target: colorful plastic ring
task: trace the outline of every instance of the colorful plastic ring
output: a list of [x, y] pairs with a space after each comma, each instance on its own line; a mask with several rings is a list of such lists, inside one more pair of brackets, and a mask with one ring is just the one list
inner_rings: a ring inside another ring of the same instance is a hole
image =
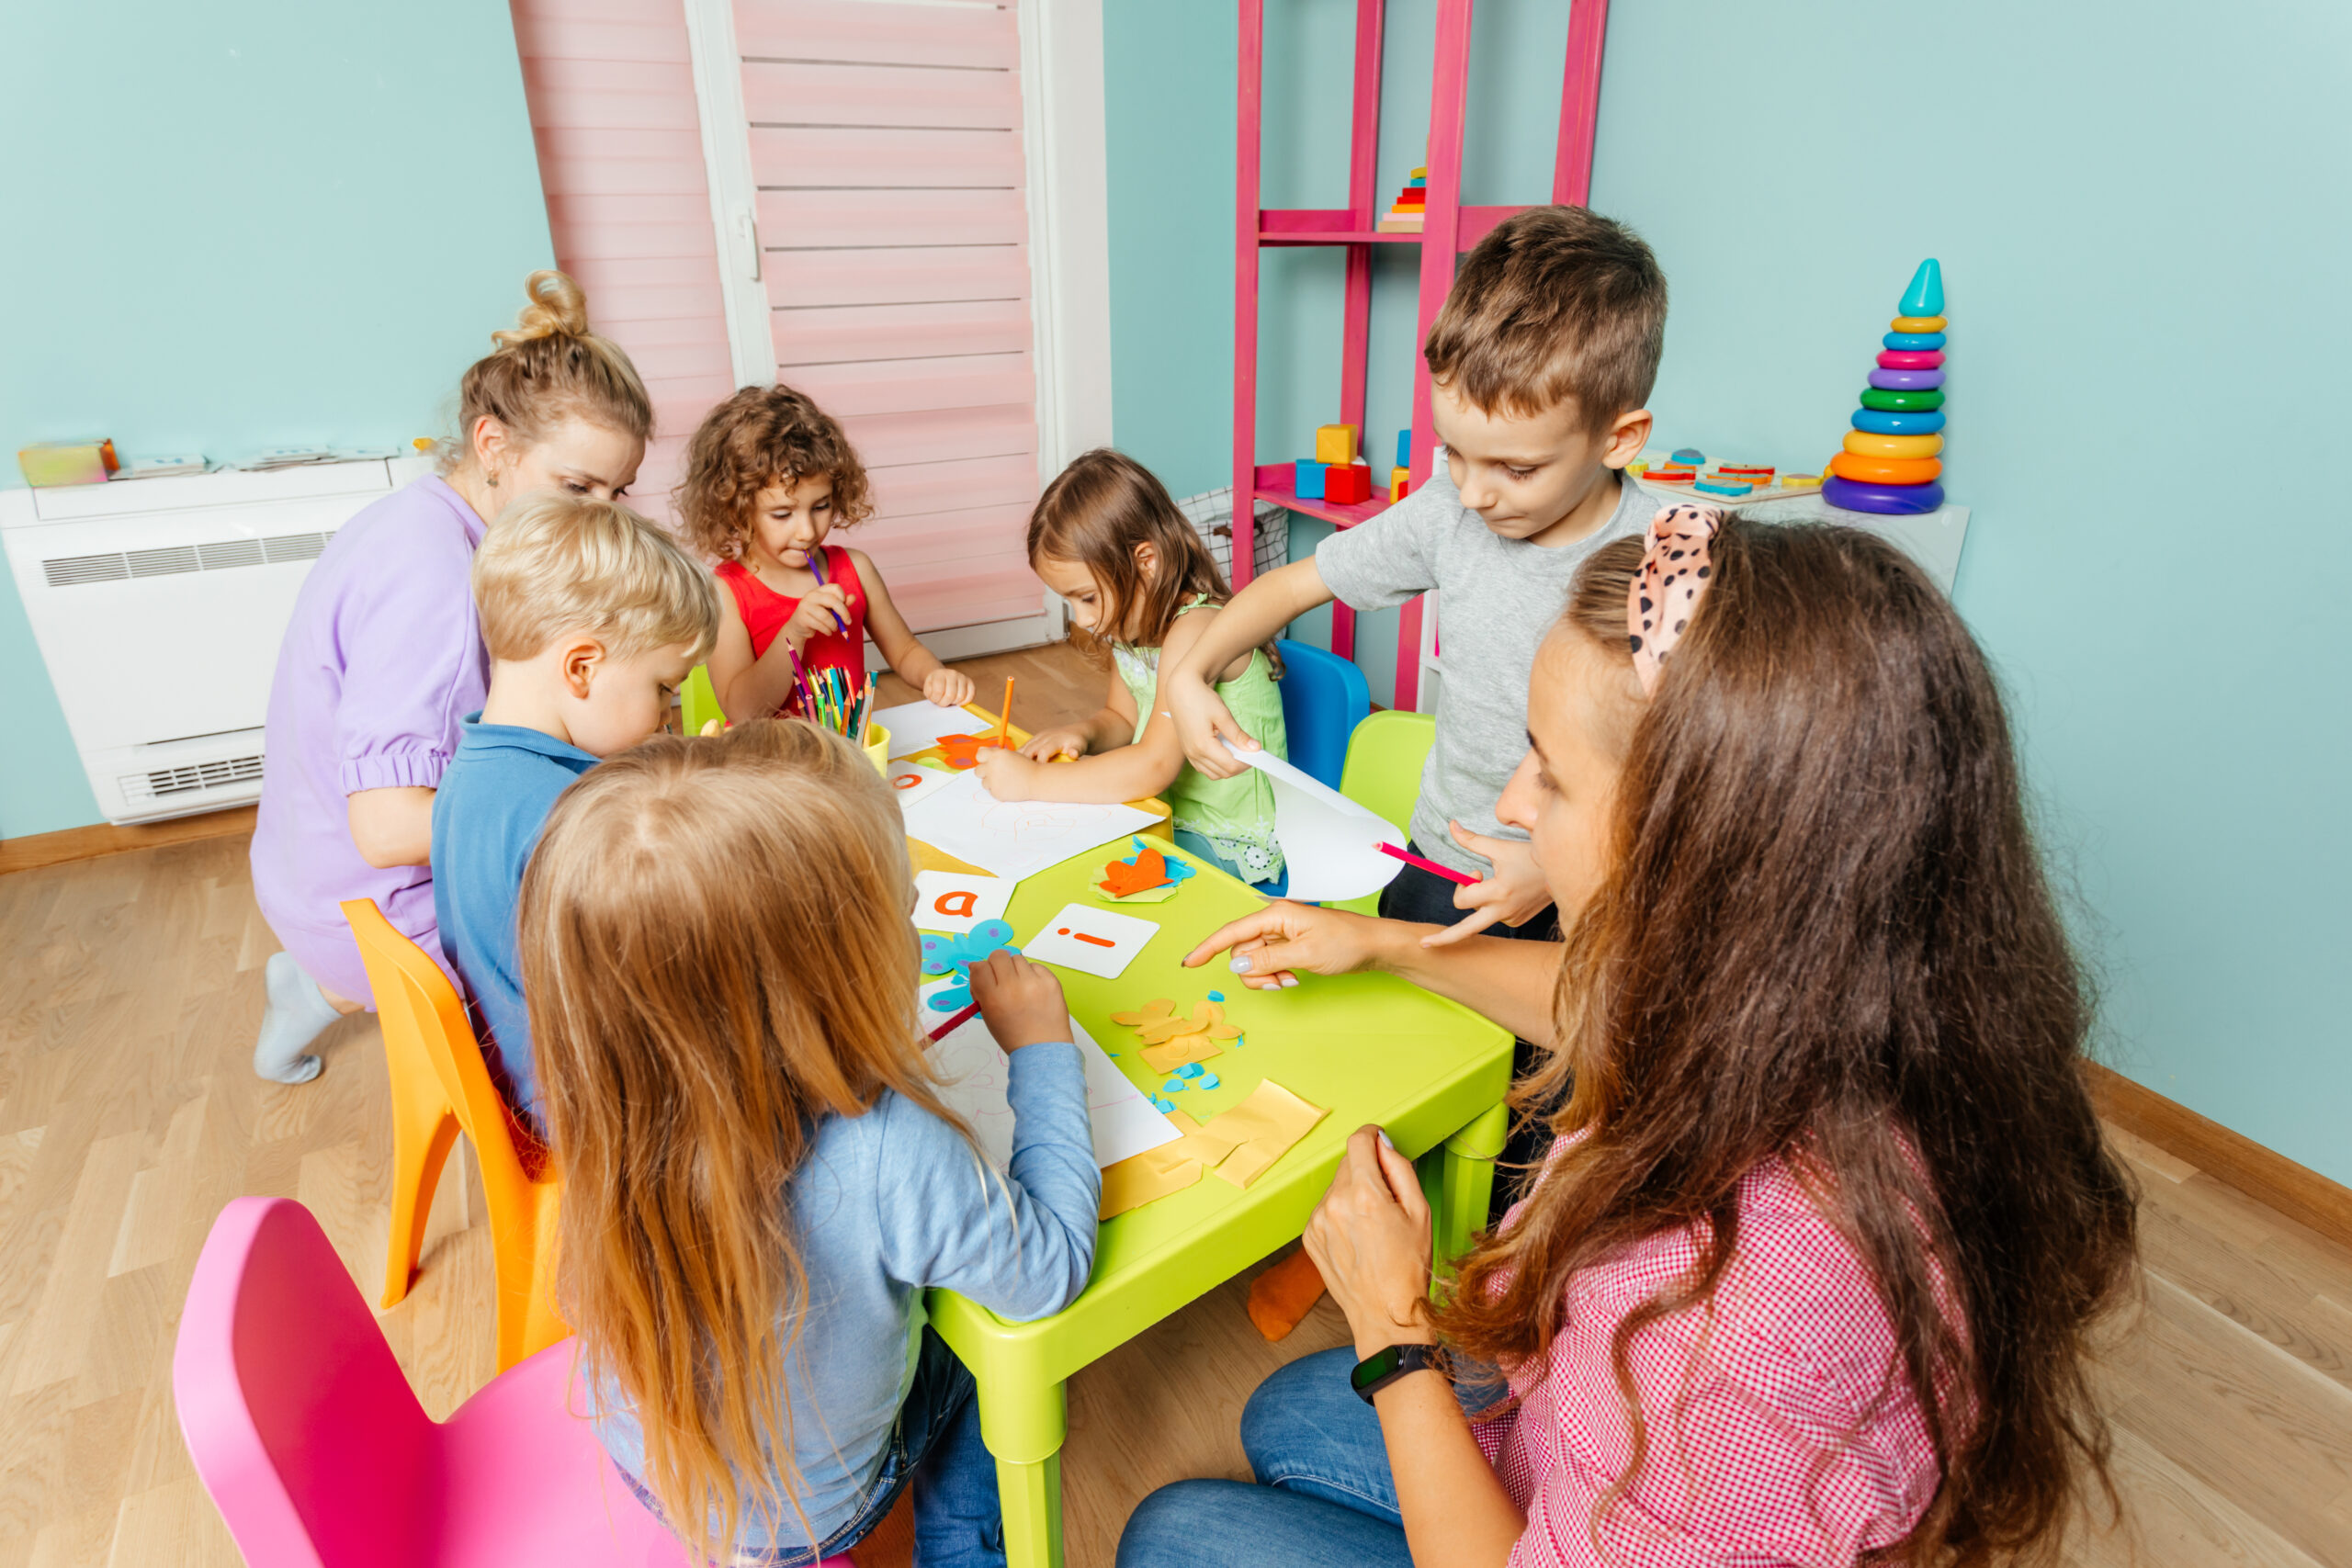
[[1852, 429], [1844, 436], [1843, 450], [1862, 457], [1904, 460], [1935, 457], [1943, 447], [1943, 438], [1938, 434], [1889, 434]]
[[1849, 452], [1840, 452], [1832, 459], [1831, 469], [1836, 476], [1861, 482], [1897, 485], [1921, 485], [1940, 478], [1940, 462], [1935, 458], [1898, 459], [1863, 456]]
[[1947, 323], [1946, 318], [1940, 315], [1917, 317], [1899, 316], [1890, 321], [1890, 330], [1898, 333], [1920, 333], [1943, 332]]
[[1907, 436], [1927, 434], [1941, 431], [1947, 417], [1939, 411], [1911, 412], [1889, 412], [1863, 407], [1855, 412], [1850, 420], [1853, 430], [1890, 436]]
[[1883, 336], [1883, 346], [1888, 350], [1907, 351], [1928, 351], [1939, 350], [1945, 346], [1945, 334], [1939, 333], [1914, 333], [1890, 332]]
[[1939, 390], [1917, 391], [1889, 391], [1873, 387], [1861, 391], [1860, 404], [1867, 409], [1889, 412], [1926, 412], [1940, 409], [1945, 396]]
[[1770, 477], [1777, 471], [1773, 466], [1750, 465], [1719, 465], [1717, 471], [1724, 476], [1745, 478], [1756, 476]]
[[1907, 369], [1933, 369], [1941, 366], [1945, 355], [1939, 351], [1914, 351], [1886, 350], [1877, 355], [1876, 363], [1881, 368]]
[[1941, 387], [1944, 381], [1944, 373], [1939, 369], [1883, 368], [1872, 371], [1869, 377], [1869, 385], [1873, 388], [1891, 390], [1931, 390]]
[[1944, 489], [1939, 482], [1907, 486], [1889, 486], [1853, 481], [1833, 476], [1824, 482], [1821, 497], [1831, 505], [1851, 511], [1885, 515], [1906, 515], [1934, 512], [1943, 503]]
[[1706, 459], [1703, 453], [1694, 448], [1679, 448], [1671, 453], [1669, 461], [1677, 465], [1694, 465], [1705, 463]]
[[1695, 490], [1703, 493], [1726, 496], [1736, 496], [1748, 494], [1755, 487], [1747, 481], [1721, 482], [1700, 480], [1693, 485]]

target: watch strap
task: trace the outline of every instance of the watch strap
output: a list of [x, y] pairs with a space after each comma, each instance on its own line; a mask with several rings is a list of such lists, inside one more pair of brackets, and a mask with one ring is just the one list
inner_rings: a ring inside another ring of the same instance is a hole
[[1360, 1361], [1350, 1375], [1352, 1388], [1366, 1404], [1372, 1404], [1377, 1392], [1410, 1373], [1425, 1370], [1442, 1371], [1438, 1346], [1415, 1343], [1388, 1346]]

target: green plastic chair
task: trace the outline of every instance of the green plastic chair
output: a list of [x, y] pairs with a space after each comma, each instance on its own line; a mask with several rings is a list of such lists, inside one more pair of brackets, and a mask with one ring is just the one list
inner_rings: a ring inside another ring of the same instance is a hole
[[681, 733], [690, 737], [698, 735], [707, 722], [716, 719], [724, 727], [727, 721], [717, 697], [707, 665], [697, 665], [690, 673], [680, 690], [681, 708]]
[[[1408, 711], [1383, 711], [1371, 714], [1353, 730], [1347, 750], [1340, 789], [1346, 797], [1374, 811], [1396, 827], [1397, 845], [1407, 843], [1424, 765], [1434, 740], [1434, 716]], [[1333, 906], [1353, 913], [1377, 915], [1379, 896], [1376, 892]]]

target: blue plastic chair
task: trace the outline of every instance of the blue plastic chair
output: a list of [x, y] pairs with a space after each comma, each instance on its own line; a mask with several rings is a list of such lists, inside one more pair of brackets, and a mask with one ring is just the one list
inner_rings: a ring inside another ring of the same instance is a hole
[[1285, 671], [1279, 685], [1288, 740], [1288, 761], [1334, 790], [1340, 788], [1351, 734], [1370, 713], [1369, 691], [1364, 676], [1353, 662], [1309, 644], [1285, 638], [1275, 643]]

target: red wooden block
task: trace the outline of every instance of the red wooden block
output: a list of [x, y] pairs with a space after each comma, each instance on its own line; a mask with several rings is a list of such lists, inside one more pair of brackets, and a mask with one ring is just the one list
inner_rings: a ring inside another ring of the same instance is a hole
[[1327, 502], [1337, 504], [1361, 503], [1368, 500], [1371, 492], [1368, 466], [1360, 463], [1343, 466], [1334, 465], [1327, 469], [1325, 479], [1325, 498]]

